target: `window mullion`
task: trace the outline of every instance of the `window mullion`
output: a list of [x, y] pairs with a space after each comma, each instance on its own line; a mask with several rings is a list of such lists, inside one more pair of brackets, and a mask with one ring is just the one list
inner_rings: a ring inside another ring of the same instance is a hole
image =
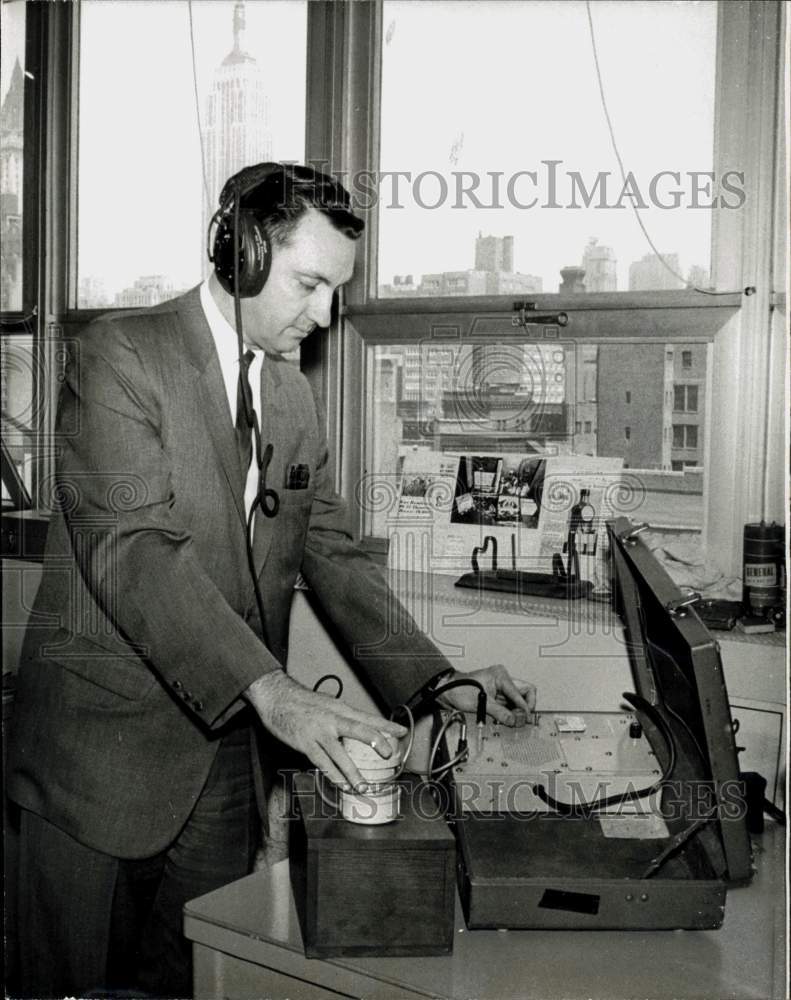
[[780, 45], [780, 4], [722, 3], [718, 47], [718, 102], [715, 126], [715, 171], [743, 170], [747, 198], [739, 211], [718, 210], [713, 219], [712, 271], [717, 289], [752, 286], [756, 293], [744, 297], [742, 309], [717, 342], [714, 357], [712, 412], [718, 430], [712, 437], [707, 473], [706, 545], [708, 553], [716, 553], [722, 569], [728, 575], [740, 576], [743, 524], [762, 519], [784, 519], [783, 489], [770, 470], [784, 465], [783, 444], [780, 434], [769, 435], [770, 401], [783, 399], [783, 371], [772, 371], [771, 273], [776, 144], [784, 129], [777, 116]]

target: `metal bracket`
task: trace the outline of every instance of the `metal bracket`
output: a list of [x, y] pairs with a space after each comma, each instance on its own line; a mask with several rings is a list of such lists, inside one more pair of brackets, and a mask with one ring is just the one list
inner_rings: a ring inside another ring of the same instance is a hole
[[497, 539], [493, 536], [485, 536], [483, 546], [475, 547], [472, 552], [471, 560], [473, 572], [476, 575], [480, 573], [478, 561], [478, 555], [487, 553], [490, 541], [492, 544], [492, 571], [497, 571]]
[[678, 600], [668, 602], [665, 606], [670, 615], [674, 617], [685, 617], [687, 613], [687, 608], [694, 605], [702, 600], [702, 596], [698, 592], [693, 592]]
[[632, 545], [636, 544], [638, 535], [650, 527], [649, 523], [645, 522], [636, 525], [632, 525], [625, 531], [618, 536], [620, 541]]

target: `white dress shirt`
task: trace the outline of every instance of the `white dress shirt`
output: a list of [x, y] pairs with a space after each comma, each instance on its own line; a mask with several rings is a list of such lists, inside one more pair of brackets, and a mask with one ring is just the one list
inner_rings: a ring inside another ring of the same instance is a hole
[[[231, 425], [235, 426], [239, 365], [237, 333], [234, 327], [230, 325], [220, 311], [209, 288], [209, 280], [205, 279], [200, 288], [200, 301], [214, 340], [228, 400]], [[245, 344], [245, 348], [253, 351], [254, 357], [248, 369], [256, 420], [260, 429], [260, 380], [264, 354], [262, 350]], [[255, 444], [253, 440], [253, 456], [247, 476], [244, 499], [246, 512], [248, 516], [257, 491], [258, 470], [255, 455]]]

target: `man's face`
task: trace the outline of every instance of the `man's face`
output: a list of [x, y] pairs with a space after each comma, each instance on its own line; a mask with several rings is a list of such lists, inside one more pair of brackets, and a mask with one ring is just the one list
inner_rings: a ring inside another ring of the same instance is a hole
[[352, 276], [355, 253], [355, 242], [334, 227], [326, 217], [315, 209], [309, 209], [300, 219], [284, 245], [273, 244], [271, 269], [265, 287], [256, 298], [242, 300], [245, 341], [272, 354], [283, 354], [294, 350], [315, 327], [327, 327], [330, 323], [332, 301], [335, 290]]

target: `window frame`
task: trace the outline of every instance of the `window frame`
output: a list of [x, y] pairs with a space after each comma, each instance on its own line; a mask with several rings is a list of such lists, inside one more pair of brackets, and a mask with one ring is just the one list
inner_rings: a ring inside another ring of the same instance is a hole
[[[45, 98], [47, 87], [47, 44], [46, 23], [41, 4], [25, 4], [25, 37], [23, 111], [22, 286], [21, 309], [3, 311], [0, 315], [0, 334], [4, 351], [7, 343], [20, 336], [32, 337], [31, 375], [32, 381], [32, 430], [35, 442], [30, 495], [34, 507], [39, 493], [47, 447], [48, 385], [44, 344], [46, 328], [41, 300], [42, 271], [40, 249], [44, 238], [42, 223], [43, 172], [41, 168], [41, 156], [46, 147], [46, 131], [44, 126]], [[20, 507], [4, 506], [3, 513], [15, 509], [25, 509], [28, 500], [24, 496]]]
[[[785, 520], [783, 473], [785, 394], [782, 327], [776, 312], [785, 310], [785, 277], [781, 265], [783, 242], [778, 221], [784, 218], [781, 192], [784, 163], [780, 74], [786, 14], [781, 3], [719, 0], [713, 169], [720, 172], [737, 163], [755, 180], [754, 194], [739, 212], [714, 214], [712, 237], [712, 278], [717, 297], [692, 291], [535, 295], [543, 310], [566, 310], [574, 319], [562, 336], [581, 342], [631, 336], [637, 342], [711, 343], [705, 392], [707, 419], [702, 445], [707, 459], [704, 475], [704, 541], [708, 554], [716, 553], [723, 573], [740, 576], [742, 526], [753, 519]], [[436, 323], [454, 323], [469, 337], [474, 315], [483, 314], [490, 322], [488, 336], [531, 339], [511, 326], [511, 297], [377, 300], [377, 218], [375, 210], [367, 213], [366, 236], [361, 250], [358, 276], [348, 289], [341, 312], [337, 351], [324, 357], [324, 381], [344, 403], [328, 410], [339, 487], [353, 503], [368, 470], [365, 434], [365, 402], [370, 389], [366, 377], [366, 351], [371, 345], [420, 341]], [[335, 67], [341, 78], [357, 82], [356, 133], [349, 134], [332, 167], [345, 172], [377, 168], [380, 97], [382, 4], [378, 1], [353, 4], [355, 21], [365, 20], [367, 31], [346, 34], [345, 67]], [[355, 528], [370, 551], [386, 554], [388, 540], [364, 536], [363, 510], [355, 503]], [[732, 486], [734, 463], [740, 487], [734, 499]], [[344, 95], [347, 116], [352, 89]], [[710, 431], [716, 423], [716, 441]]]

